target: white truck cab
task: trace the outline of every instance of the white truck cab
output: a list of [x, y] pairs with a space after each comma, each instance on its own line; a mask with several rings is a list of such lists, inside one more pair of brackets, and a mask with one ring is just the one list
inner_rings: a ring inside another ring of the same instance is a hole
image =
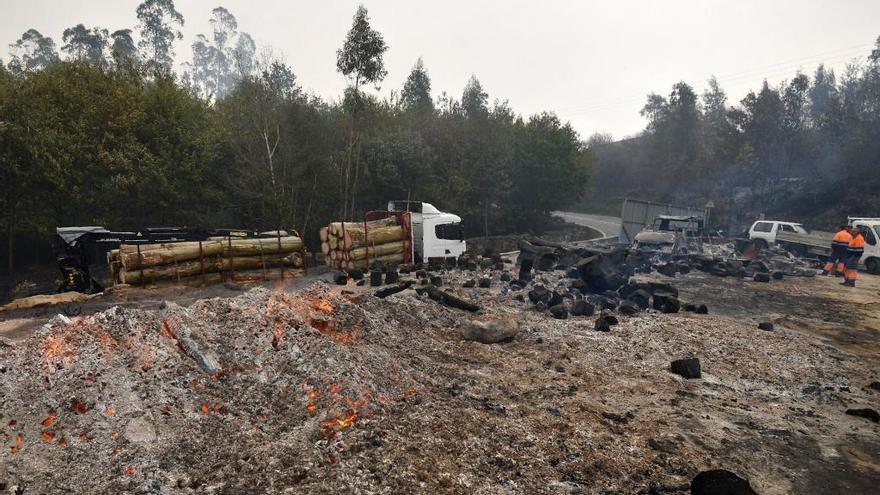
[[783, 232], [807, 234], [807, 230], [799, 223], [778, 221], [766, 220], [758, 220], [752, 225], [748, 232], [749, 239], [754, 240], [760, 240], [769, 245], [776, 243], [778, 233]]
[[411, 224], [413, 240], [413, 260], [426, 262], [430, 260], [456, 258], [463, 254], [466, 249], [466, 243], [464, 239], [464, 229], [459, 216], [449, 213], [442, 212], [429, 203], [414, 201], [388, 201], [388, 211], [408, 211], [411, 216]]
[[864, 265], [869, 273], [876, 274], [880, 274], [880, 242], [877, 241], [880, 239], [880, 218], [848, 217], [847, 221], [848, 225], [859, 229], [865, 239], [864, 254], [860, 260], [860, 264]]

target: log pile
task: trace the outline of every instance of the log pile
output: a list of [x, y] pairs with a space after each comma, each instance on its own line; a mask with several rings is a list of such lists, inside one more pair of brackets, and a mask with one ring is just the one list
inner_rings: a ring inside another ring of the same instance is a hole
[[340, 269], [366, 269], [368, 265], [377, 261], [387, 265], [402, 263], [405, 258], [405, 254], [410, 248], [410, 241], [404, 228], [397, 224], [397, 220], [392, 217], [368, 222], [334, 222], [320, 229], [321, 248], [325, 258], [325, 265]]
[[304, 245], [300, 237], [286, 235], [279, 237], [251, 238], [211, 238], [207, 240], [148, 244], [122, 244], [119, 249], [108, 251], [107, 258], [111, 275], [115, 283], [136, 285], [151, 284], [175, 284], [197, 286], [231, 280], [238, 282], [253, 282], [261, 280], [295, 277], [302, 275], [304, 264]]

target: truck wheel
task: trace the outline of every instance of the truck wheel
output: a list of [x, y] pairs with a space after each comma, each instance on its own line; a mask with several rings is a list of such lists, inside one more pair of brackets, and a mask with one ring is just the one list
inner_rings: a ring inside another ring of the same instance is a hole
[[865, 263], [867, 271], [872, 274], [876, 274], [880, 273], [880, 260], [877, 258], [869, 258]]

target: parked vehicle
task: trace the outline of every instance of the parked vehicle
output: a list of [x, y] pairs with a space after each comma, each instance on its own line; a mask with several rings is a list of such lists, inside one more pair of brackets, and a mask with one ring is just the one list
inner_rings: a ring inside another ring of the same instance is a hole
[[414, 201], [389, 201], [388, 210], [394, 212], [409, 212], [411, 219], [412, 247], [412, 259], [418, 261], [440, 260], [459, 257], [466, 251], [466, 243], [464, 239], [464, 230], [461, 218], [454, 214], [442, 212], [429, 203]]
[[699, 251], [702, 249], [703, 219], [699, 217], [688, 216], [658, 215], [652, 225], [641, 230], [635, 237], [633, 244], [634, 249], [645, 248], [677, 254]]
[[[827, 258], [831, 253], [831, 242], [835, 233], [818, 231], [806, 232], [791, 232], [785, 231], [778, 234], [776, 238], [778, 244], [795, 253], [804, 256], [816, 256], [820, 258]], [[865, 239], [864, 253], [859, 263], [870, 273], [875, 274], [880, 273], [880, 235], [880, 218], [848, 217], [847, 224], [860, 230]]]
[[800, 223], [766, 220], [760, 220], [753, 223], [748, 232], [748, 237], [757, 245], [765, 246], [775, 244], [779, 233], [788, 233], [807, 234], [808, 232]]

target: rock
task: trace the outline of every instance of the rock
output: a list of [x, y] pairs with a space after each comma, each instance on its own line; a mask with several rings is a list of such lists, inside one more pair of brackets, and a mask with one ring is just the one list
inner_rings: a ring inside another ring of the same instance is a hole
[[555, 306], [560, 304], [563, 302], [563, 298], [561, 294], [556, 291], [551, 291], [549, 300], [546, 301], [549, 308], [550, 307]]
[[474, 320], [467, 323], [461, 327], [460, 334], [464, 339], [487, 344], [503, 343], [512, 341], [520, 332], [519, 326], [515, 321], [508, 319], [492, 319], [486, 321]]
[[479, 279], [478, 286], [481, 288], [487, 288], [491, 287], [492, 282], [491, 278], [485, 277]]
[[570, 313], [575, 316], [591, 316], [595, 311], [595, 306], [587, 301], [582, 299], [575, 301]]
[[472, 279], [468, 279], [470, 280], [466, 280], [462, 285], [462, 287], [467, 288], [472, 288], [476, 286], [476, 280]]
[[558, 304], [549, 308], [549, 312], [554, 318], [559, 319], [567, 319], [569, 315], [569, 311], [564, 304]]
[[674, 297], [669, 297], [664, 303], [660, 310], [666, 314], [671, 314], [680, 312], [681, 305], [680, 301]]
[[660, 282], [650, 282], [645, 289], [653, 295], [658, 292], [668, 293], [675, 297], [679, 297], [679, 291], [677, 287], [668, 283]]
[[644, 310], [648, 308], [650, 304], [651, 295], [647, 290], [639, 289], [630, 294], [627, 299], [636, 305], [639, 309]]
[[507, 282], [511, 281], [512, 277], [511, 276], [508, 272], [505, 272], [501, 274], [500, 279], [502, 281]]
[[708, 308], [705, 304], [701, 304], [697, 306], [695, 313], [700, 314], [708, 314]]
[[549, 301], [550, 297], [550, 291], [542, 286], [535, 286], [532, 290], [528, 292], [528, 296], [530, 301], [536, 304], [540, 301]]
[[151, 444], [155, 441], [157, 436], [154, 428], [151, 422], [146, 417], [142, 416], [137, 418], [132, 419], [127, 425], [123, 436], [130, 442], [137, 443]]
[[655, 291], [652, 297], [652, 305], [655, 310], [662, 310], [663, 306], [669, 299], [674, 297], [671, 293], [660, 291]]
[[333, 279], [335, 284], [338, 285], [346, 285], [348, 282], [349, 278], [346, 274], [341, 272], [337, 272], [336, 274], [335, 272]]
[[619, 304], [617, 299], [615, 298], [601, 297], [598, 301], [598, 305], [603, 309], [608, 310], [612, 310], [616, 308]]
[[670, 367], [671, 372], [685, 378], [692, 379], [701, 378], [701, 370], [699, 358], [689, 358], [687, 359], [683, 359], [672, 361]]
[[767, 331], [771, 331], [775, 328], [773, 323], [768, 321], [763, 321], [765, 322], [760, 322], [757, 327], [761, 330]]
[[865, 418], [875, 423], [880, 422], [880, 413], [873, 409], [869, 408], [850, 408], [852, 409], [847, 409], [845, 413], [849, 415]]
[[348, 271], [348, 274], [351, 279], [356, 280], [362, 280], [364, 277], [364, 273], [362, 270], [358, 269], [353, 269]]
[[719, 469], [704, 471], [696, 475], [690, 484], [691, 495], [757, 495], [748, 481], [727, 470]]
[[435, 286], [439, 287], [443, 285], [443, 279], [439, 276], [431, 276], [429, 279], [431, 284]]
[[612, 326], [617, 324], [618, 322], [617, 318], [611, 315], [605, 313], [601, 313], [595, 322], [594, 328], [598, 331], [609, 332]]
[[523, 294], [521, 293], [520, 293], [515, 296], [514, 295], [514, 299], [520, 302], [525, 302], [525, 298]]
[[617, 309], [621, 314], [628, 316], [632, 316], [637, 314], [643, 309], [641, 307], [631, 300], [627, 299], [620, 302], [620, 304]]
[[683, 307], [684, 311], [691, 312], [696, 312], [697, 310], [697, 305], [692, 303], [686, 303]]

